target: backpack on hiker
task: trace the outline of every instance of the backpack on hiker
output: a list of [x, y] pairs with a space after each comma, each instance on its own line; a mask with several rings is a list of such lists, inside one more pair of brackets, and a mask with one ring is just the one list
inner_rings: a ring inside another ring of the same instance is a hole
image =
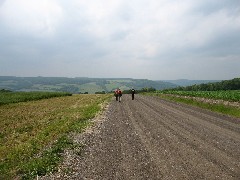
[[119, 94], [117, 95], [122, 96], [122, 92], [119, 88], [118, 93]]

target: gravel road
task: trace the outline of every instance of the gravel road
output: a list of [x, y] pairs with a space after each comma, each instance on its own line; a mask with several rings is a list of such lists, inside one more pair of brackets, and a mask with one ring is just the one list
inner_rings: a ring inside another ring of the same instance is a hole
[[135, 100], [131, 100], [130, 95], [124, 95], [121, 102], [112, 101], [103, 116], [95, 122], [95, 126], [91, 129], [89, 129], [83, 134], [74, 137], [76, 142], [85, 144], [84, 150], [82, 151], [80, 156], [73, 152], [69, 151], [65, 152], [65, 159], [63, 164], [57, 173], [41, 178], [44, 179], [124, 179], [128, 180], [133, 179], [193, 179], [240, 179], [240, 119], [229, 117], [198, 108], [190, 106], [167, 101], [156, 97], [152, 97], [136, 95]]

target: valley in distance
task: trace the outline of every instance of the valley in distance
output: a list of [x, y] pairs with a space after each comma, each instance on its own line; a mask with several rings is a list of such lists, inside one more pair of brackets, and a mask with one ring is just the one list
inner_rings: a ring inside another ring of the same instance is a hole
[[25, 92], [34, 91], [67, 92], [75, 94], [86, 93], [90, 94], [94, 94], [97, 92], [111, 92], [118, 88], [124, 90], [128, 90], [133, 87], [137, 90], [148, 87], [149, 88], [151, 87], [160, 90], [166, 89], [175, 88], [179, 86], [187, 86], [195, 84], [207, 83], [212, 82], [219, 82], [216, 80], [188, 80], [184, 79], [174, 80], [159, 80], [157, 81], [145, 79], [121, 78], [98, 78], [78, 77], [74, 78], [60, 77], [40, 77], [42, 76], [34, 77], [27, 77], [5, 76], [0, 76], [0, 89], [4, 89], [12, 91], [21, 91]]

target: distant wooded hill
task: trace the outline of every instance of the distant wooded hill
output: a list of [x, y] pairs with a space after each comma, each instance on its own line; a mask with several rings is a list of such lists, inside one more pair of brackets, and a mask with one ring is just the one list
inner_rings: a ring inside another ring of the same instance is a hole
[[123, 90], [127, 90], [132, 88], [139, 89], [150, 87], [160, 90], [178, 87], [175, 84], [167, 82], [159, 81], [155, 81], [144, 79], [119, 78], [83, 78], [81, 77], [77, 78], [55, 77], [26, 77], [4, 76], [0, 76], [0, 89], [4, 89], [14, 91], [61, 91], [73, 93], [84, 93], [107, 92], [111, 92], [117, 88], [121, 88]]
[[212, 83], [208, 83], [196, 84], [191, 86], [183, 87], [178, 87], [173, 90], [177, 90], [194, 91], [211, 91], [228, 90], [240, 90], [240, 78], [235, 78], [231, 80], [226, 80], [218, 82]]
[[184, 86], [182, 87], [189, 86], [197, 84], [201, 84], [212, 83], [219, 82], [222, 80], [193, 80], [183, 79], [179, 79], [177, 80], [163, 80], [163, 82], [167, 82], [178, 85], [179, 86]]

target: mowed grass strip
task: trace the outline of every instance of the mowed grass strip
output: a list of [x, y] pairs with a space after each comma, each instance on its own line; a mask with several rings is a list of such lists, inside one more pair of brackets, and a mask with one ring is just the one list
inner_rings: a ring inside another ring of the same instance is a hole
[[[45, 173], [53, 170], [56, 163], [51, 163], [56, 155], [56, 152], [61, 152], [65, 145], [70, 143], [66, 139], [66, 135], [70, 132], [74, 131], [81, 132], [89, 123], [88, 119], [93, 118], [101, 109], [101, 104], [105, 102], [111, 98], [111, 95], [72, 95], [74, 96], [60, 97], [35, 101], [18, 103], [0, 106], [0, 179], [11, 179], [18, 176], [23, 177], [33, 177], [36, 175], [42, 175]], [[52, 146], [59, 151], [49, 150], [45, 151], [47, 147]], [[59, 161], [59, 157], [55, 157], [56, 162]], [[38, 159], [41, 154], [45, 157]]]

